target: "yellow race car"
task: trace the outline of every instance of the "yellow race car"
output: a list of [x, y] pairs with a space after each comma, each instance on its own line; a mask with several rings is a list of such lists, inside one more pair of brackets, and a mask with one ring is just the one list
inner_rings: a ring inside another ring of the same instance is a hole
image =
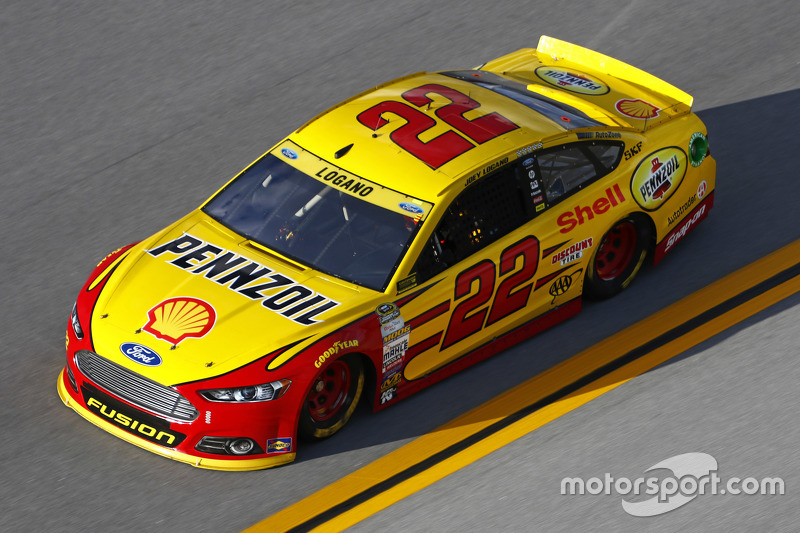
[[146, 240], [110, 253], [95, 269], [77, 297], [67, 328], [67, 363], [57, 382], [62, 401], [100, 428], [150, 451], [203, 468], [240, 470], [264, 468], [292, 461], [300, 438], [325, 438], [342, 429], [363, 397], [376, 411], [578, 312], [584, 295], [606, 299], [629, 285], [649, 254], [656, 263], [710, 213], [715, 189], [715, 162], [709, 155], [705, 126], [691, 111], [693, 97], [649, 74], [591, 50], [543, 36], [536, 49], [523, 49], [470, 70], [413, 74], [364, 92], [319, 115], [273, 147], [195, 211]]

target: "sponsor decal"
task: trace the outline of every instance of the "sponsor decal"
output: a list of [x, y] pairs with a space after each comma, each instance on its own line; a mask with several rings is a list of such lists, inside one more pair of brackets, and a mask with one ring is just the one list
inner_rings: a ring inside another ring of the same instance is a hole
[[375, 309], [379, 319], [381, 330], [381, 335], [384, 337], [401, 329], [404, 327], [404, 321], [397, 306], [393, 303], [385, 303], [380, 305]]
[[684, 224], [669, 234], [666, 240], [664, 252], [668, 252], [675, 244], [685, 237], [686, 234], [694, 228], [694, 226], [706, 216], [706, 206], [702, 205]]
[[410, 330], [410, 326], [404, 326], [404, 327], [383, 337], [383, 373], [385, 374], [390, 371], [402, 367], [403, 359], [409, 345]]
[[697, 197], [698, 199], [702, 199], [704, 197], [707, 190], [707, 182], [703, 179], [700, 184], [698, 186], [697, 193]]
[[200, 275], [254, 301], [261, 301], [262, 307], [304, 326], [308, 326], [324, 320], [315, 318], [332, 308], [341, 304], [297, 282], [289, 277], [235, 253], [210, 244], [189, 234], [184, 234], [179, 237], [148, 251], [151, 256], [158, 257], [165, 254], [169, 263], [191, 274]]
[[690, 138], [689, 146], [690, 162], [693, 167], [696, 167], [700, 165], [708, 154], [708, 141], [706, 136], [701, 132], [695, 132]]
[[128, 342], [120, 345], [119, 350], [128, 358], [140, 364], [152, 367], [159, 366], [162, 362], [160, 355], [153, 350], [147, 347], [137, 343]]
[[298, 154], [293, 150], [288, 148], [283, 148], [281, 151], [282, 155], [288, 158], [289, 159], [294, 160], [298, 158]]
[[621, 133], [617, 132], [604, 131], [602, 132], [577, 132], [576, 134], [578, 139], [617, 139], [621, 138]]
[[523, 166], [528, 167], [533, 165], [534, 161], [534, 159], [532, 158], [528, 158], [523, 162]]
[[166, 421], [145, 413], [141, 413], [121, 402], [112, 398], [98, 390], [82, 385], [83, 399], [88, 410], [115, 426], [149, 442], [168, 447], [174, 447], [178, 445], [185, 439], [186, 435], [171, 429]]
[[401, 209], [410, 213], [415, 214], [423, 214], [424, 210], [420, 207], [414, 204], [406, 202], [403, 202], [398, 204]]
[[654, 211], [666, 202], [678, 188], [686, 173], [686, 153], [678, 147], [667, 147], [650, 154], [641, 161], [634, 172], [631, 183], [631, 191], [635, 200], [640, 206], [649, 211]]
[[535, 210], [537, 213], [545, 209], [545, 204], [543, 203], [536, 205]]
[[571, 274], [564, 275], [556, 279], [551, 285], [549, 289], [549, 294], [554, 297], [550, 304], [555, 303], [556, 298], [566, 293], [570, 288], [574, 280], [583, 270], [581, 267]]
[[643, 144], [641, 141], [629, 146], [627, 150], [626, 149], [623, 154], [626, 161], [633, 157], [640, 153]]
[[323, 180], [352, 193], [357, 194], [362, 197], [368, 196], [374, 189], [372, 186], [366, 185], [366, 183], [357, 178], [353, 178], [335, 170], [328, 170], [328, 167], [326, 167], [314, 174]]
[[314, 363], [316, 368], [320, 368], [327, 359], [339, 353], [340, 350], [359, 346], [359, 341], [354, 339], [355, 340], [337, 341], [329, 348], [322, 353]]
[[680, 219], [684, 214], [688, 212], [689, 208], [694, 204], [698, 196], [693, 195], [670, 216], [668, 218], [668, 225], [671, 225]]
[[148, 312], [148, 322], [141, 328], [156, 337], [176, 345], [187, 338], [200, 338], [206, 335], [213, 328], [216, 318], [216, 312], [210, 304], [200, 299], [188, 297], [175, 297], [163, 301], [152, 308]]
[[699, 205], [695, 206], [693, 211], [674, 227], [657, 246], [653, 255], [654, 264], [660, 262], [667, 253], [705, 218], [708, 214], [713, 205], [713, 193], [706, 195]]
[[381, 405], [382, 405], [392, 400], [396, 395], [396, 387], [393, 387], [381, 393], [380, 400]]
[[292, 438], [277, 438], [275, 439], [268, 439], [267, 444], [267, 453], [286, 453], [292, 451]]
[[658, 107], [650, 103], [640, 99], [623, 99], [616, 102], [615, 107], [618, 112], [625, 116], [640, 119], [648, 119], [656, 117], [660, 110]]
[[390, 375], [384, 379], [381, 385], [381, 393], [385, 392], [390, 389], [395, 389], [400, 383], [402, 379], [402, 373], [399, 371]]
[[587, 238], [582, 241], [575, 243], [558, 253], [553, 255], [551, 263], [554, 265], [558, 263], [562, 266], [574, 262], [582, 257], [584, 251], [592, 247], [593, 243], [593, 238]]
[[406, 291], [416, 286], [417, 286], [417, 273], [413, 273], [406, 277], [402, 279], [397, 282], [397, 290], [398, 294]]
[[595, 217], [604, 213], [626, 201], [626, 200], [618, 184], [604, 190], [605, 195], [594, 200], [590, 206], [585, 206], [577, 205], [570, 211], [565, 212], [558, 216], [557, 221], [561, 233], [567, 233]]
[[534, 71], [539, 78], [552, 85], [575, 93], [587, 95], [602, 95], [609, 92], [609, 87], [598, 80], [593, 78], [586, 74], [577, 71], [547, 66], [541, 66]]

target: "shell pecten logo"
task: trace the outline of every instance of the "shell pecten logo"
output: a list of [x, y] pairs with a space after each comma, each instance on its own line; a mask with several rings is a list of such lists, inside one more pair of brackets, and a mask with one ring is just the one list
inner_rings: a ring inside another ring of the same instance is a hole
[[162, 301], [148, 311], [148, 321], [142, 329], [156, 337], [176, 345], [187, 338], [199, 338], [205, 336], [214, 326], [216, 319], [216, 312], [210, 304], [200, 299], [189, 297], [176, 297]]

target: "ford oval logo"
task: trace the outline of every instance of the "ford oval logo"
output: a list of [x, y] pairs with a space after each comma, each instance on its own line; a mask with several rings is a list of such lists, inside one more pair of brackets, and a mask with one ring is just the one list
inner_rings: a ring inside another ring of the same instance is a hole
[[298, 154], [293, 150], [286, 148], [285, 148], [281, 150], [281, 153], [286, 157], [293, 160], [298, 158]]
[[403, 202], [398, 204], [400, 208], [408, 212], [415, 214], [421, 214], [425, 211], [420, 207], [416, 205], [407, 202]]
[[162, 363], [161, 357], [153, 350], [137, 343], [129, 343], [131, 342], [120, 345], [120, 351], [128, 358], [140, 364], [153, 367], [158, 366]]

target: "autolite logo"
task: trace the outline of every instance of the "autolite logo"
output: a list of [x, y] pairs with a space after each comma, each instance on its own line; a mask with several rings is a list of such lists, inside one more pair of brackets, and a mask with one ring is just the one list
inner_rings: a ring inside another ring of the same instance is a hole
[[621, 190], [618, 184], [604, 190], [605, 195], [598, 198], [589, 206], [576, 205], [572, 210], [558, 216], [557, 221], [561, 233], [568, 233], [578, 226], [583, 224], [587, 221], [592, 220], [596, 215], [600, 215], [604, 213], [626, 201], [626, 199]]
[[635, 170], [631, 183], [631, 191], [637, 203], [645, 209], [651, 211], [657, 209], [672, 196], [679, 186], [686, 172], [686, 154], [679, 147], [669, 147], [654, 152], [642, 160]]

